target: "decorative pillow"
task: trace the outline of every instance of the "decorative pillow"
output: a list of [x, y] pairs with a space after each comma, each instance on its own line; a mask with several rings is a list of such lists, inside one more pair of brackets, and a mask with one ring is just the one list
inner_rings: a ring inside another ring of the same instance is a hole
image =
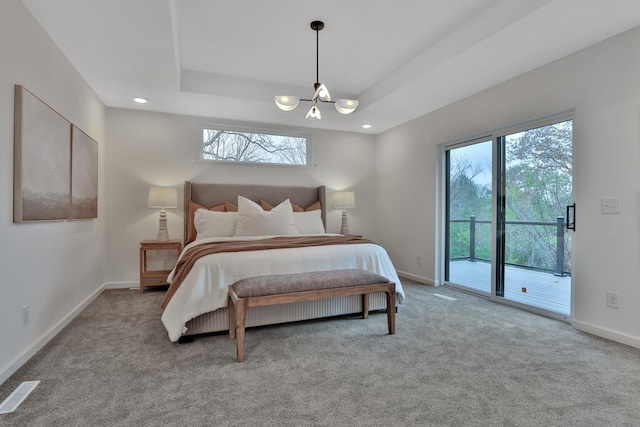
[[238, 213], [214, 211], [203, 209], [197, 209], [195, 212], [194, 222], [197, 233], [196, 239], [210, 238], [215, 237], [231, 237], [234, 235], [237, 223]]
[[226, 213], [227, 212], [238, 212], [238, 206], [229, 202], [225, 201], [224, 204]]
[[[315, 210], [319, 210], [321, 209], [321, 205], [319, 201], [318, 201], [304, 209], [298, 205], [292, 202], [291, 203], [292, 208], [293, 212], [302, 212]], [[270, 211], [273, 207], [272, 205], [265, 201], [261, 199], [260, 202], [261, 207], [266, 211]]]
[[266, 211], [258, 204], [239, 195], [238, 200], [238, 217], [237, 224], [234, 236], [252, 236], [275, 235], [297, 235], [299, 234], [295, 225], [292, 208], [289, 199], [281, 203], [270, 211]]
[[[260, 198], [259, 204], [260, 202], [260, 205], [264, 211], [271, 211], [273, 208], [273, 206], [267, 202], [261, 199]], [[293, 206], [293, 203], [290, 204]]]
[[292, 202], [291, 204], [292, 206], [293, 212], [304, 212], [304, 209], [298, 205]]
[[321, 216], [321, 210], [311, 210], [313, 211], [301, 212], [294, 212], [293, 214], [295, 223], [299, 234], [324, 234], [325, 231]]
[[308, 211], [321, 210], [321, 205], [320, 201], [317, 201], [303, 210]]
[[[208, 209], [204, 206], [189, 200], [189, 219], [190, 217], [187, 239], [187, 243], [191, 242], [197, 238], [197, 234], [194, 222], [194, 218], [196, 210], [201, 209]], [[224, 204], [222, 204], [209, 208], [210, 211], [225, 212], [225, 208]]]

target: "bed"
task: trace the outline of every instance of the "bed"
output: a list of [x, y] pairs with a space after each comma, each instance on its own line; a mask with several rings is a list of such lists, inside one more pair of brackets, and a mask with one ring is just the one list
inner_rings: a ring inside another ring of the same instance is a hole
[[[213, 332], [228, 331], [227, 288], [236, 281], [248, 277], [273, 274], [282, 274], [355, 268], [364, 269], [384, 276], [396, 283], [397, 300], [400, 305], [404, 300], [404, 291], [392, 263], [384, 249], [372, 242], [351, 242], [356, 244], [324, 245], [294, 248], [281, 248], [235, 252], [212, 253], [196, 260], [188, 274], [181, 276], [182, 270], [174, 269], [169, 277], [170, 288], [163, 304], [162, 320], [170, 340], [174, 342], [186, 337]], [[203, 231], [202, 219], [215, 214], [216, 229], [224, 228], [230, 215], [214, 211], [233, 210], [234, 204], [255, 202], [265, 208], [279, 209], [287, 198], [296, 211], [301, 209], [307, 213], [295, 214], [296, 219], [314, 217], [313, 227], [309, 228], [296, 222], [300, 230], [304, 230], [301, 240], [344, 238], [339, 235], [316, 233], [319, 221], [323, 232], [326, 224], [326, 199], [324, 186], [310, 187], [194, 183], [187, 181], [184, 187], [184, 226], [185, 246], [180, 257], [179, 266], [195, 250], [206, 246], [243, 244], [250, 241], [260, 245], [271, 240], [297, 238], [297, 236], [257, 236], [230, 237], [234, 229], [223, 235], [210, 235], [207, 228]], [[362, 311], [361, 297], [354, 296], [323, 300], [299, 302], [285, 305], [254, 308], [247, 314], [246, 325], [250, 327], [357, 313]], [[377, 293], [370, 296], [370, 310], [384, 309], [386, 305], [385, 293]], [[194, 213], [201, 233], [195, 241]], [[241, 228], [235, 213], [234, 227]], [[181, 285], [174, 289], [177, 280]], [[197, 206], [205, 208], [196, 211]]]

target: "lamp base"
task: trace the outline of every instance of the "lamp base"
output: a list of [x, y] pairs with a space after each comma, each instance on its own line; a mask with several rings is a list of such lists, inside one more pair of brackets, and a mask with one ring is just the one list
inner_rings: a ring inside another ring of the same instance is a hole
[[341, 227], [340, 234], [345, 235], [349, 235], [348, 225], [347, 220], [347, 215], [346, 211], [343, 211], [342, 214], [342, 222]]
[[166, 212], [163, 208], [160, 213], [159, 226], [157, 238], [158, 241], [167, 241], [169, 240], [169, 236], [167, 226], [167, 217]]

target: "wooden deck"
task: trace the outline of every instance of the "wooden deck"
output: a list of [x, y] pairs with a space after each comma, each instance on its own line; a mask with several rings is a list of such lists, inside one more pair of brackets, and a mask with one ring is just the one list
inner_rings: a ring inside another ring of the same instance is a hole
[[[505, 271], [505, 299], [560, 314], [565, 315], [570, 315], [571, 299], [571, 277], [558, 277], [553, 274], [506, 266]], [[451, 261], [450, 266], [449, 282], [473, 290], [487, 294], [491, 294], [491, 265], [484, 262], [463, 261]]]

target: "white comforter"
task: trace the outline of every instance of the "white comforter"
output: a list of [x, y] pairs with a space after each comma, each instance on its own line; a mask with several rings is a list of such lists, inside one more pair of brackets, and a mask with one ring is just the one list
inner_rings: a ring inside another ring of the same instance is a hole
[[[202, 314], [227, 306], [228, 286], [241, 279], [255, 276], [344, 269], [364, 269], [383, 276], [396, 283], [397, 302], [401, 304], [405, 297], [403, 289], [394, 267], [385, 249], [375, 244], [348, 244], [289, 249], [277, 249], [241, 252], [219, 253], [205, 256], [197, 261], [166, 307], [161, 318], [171, 341], [177, 341], [186, 330], [185, 323]], [[185, 250], [197, 244], [216, 241], [253, 240], [277, 236], [199, 239], [186, 246]], [[174, 272], [169, 277], [170, 283]]]

